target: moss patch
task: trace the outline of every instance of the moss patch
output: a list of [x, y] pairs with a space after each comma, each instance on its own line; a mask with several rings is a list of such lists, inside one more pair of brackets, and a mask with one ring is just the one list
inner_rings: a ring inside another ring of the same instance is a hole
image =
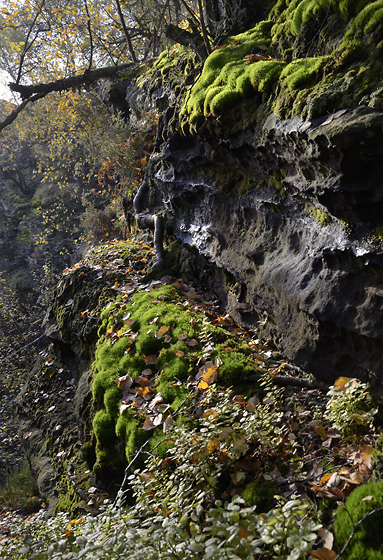
[[[300, 113], [310, 119], [343, 107], [357, 105], [362, 98], [373, 95], [383, 78], [383, 69], [380, 63], [383, 45], [383, 6], [380, 0], [368, 4], [354, 0], [338, 2], [306, 0], [287, 0], [276, 3], [269, 15], [268, 20], [260, 22], [253, 28], [234, 37], [229, 37], [225, 45], [215, 50], [206, 60], [201, 75], [187, 97], [181, 112], [183, 132], [233, 133], [233, 123], [250, 125], [252, 119], [261, 120], [266, 112], [274, 111], [282, 118], [289, 118]], [[252, 106], [248, 108], [247, 119], [238, 119], [238, 108], [243, 112], [243, 102], [248, 99], [254, 100]]]
[[[163, 421], [176, 413], [190, 393], [189, 383], [197, 385], [196, 377], [203, 367], [207, 368], [218, 382], [225, 386], [238, 385], [243, 376], [254, 372], [251, 348], [225, 327], [233, 323], [214, 324], [207, 319], [205, 310], [193, 287], [185, 293], [183, 284], [178, 281], [168, 285], [154, 280], [149, 286], [136, 289], [134, 294], [126, 296], [130, 289], [126, 287], [102, 311], [98, 345], [95, 353], [93, 395], [96, 412], [93, 422], [97, 459], [94, 469], [98, 477], [105, 480], [126, 462], [131, 460], [138, 449], [152, 436], [147, 448], [155, 447], [164, 440]], [[166, 449], [165, 441], [157, 450]]]
[[[356, 525], [367, 514], [375, 509], [383, 508], [383, 482], [378, 482], [361, 485], [352, 492], [346, 501], [345, 506], [341, 506], [338, 511], [334, 526], [336, 543], [339, 550], [344, 546], [353, 530], [353, 525]], [[358, 560], [361, 558], [367, 558], [373, 560], [383, 560], [383, 554], [382, 548], [383, 540], [381, 529], [383, 521], [383, 511], [378, 511], [370, 515], [363, 521], [355, 527], [354, 535], [347, 549], [347, 560]]]

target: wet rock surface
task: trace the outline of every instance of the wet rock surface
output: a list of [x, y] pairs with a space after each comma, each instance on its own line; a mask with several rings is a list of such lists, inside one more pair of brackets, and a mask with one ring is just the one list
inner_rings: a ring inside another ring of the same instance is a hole
[[383, 246], [380, 235], [382, 194], [383, 114], [366, 107], [356, 107], [305, 124], [298, 116], [290, 121], [282, 121], [272, 114], [263, 122], [229, 138], [174, 135], [165, 143], [152, 168], [153, 183], [167, 215], [168, 228], [188, 246], [192, 245], [215, 266], [230, 272], [239, 287], [235, 294], [227, 292], [227, 304], [235, 319], [250, 325], [259, 319], [259, 312], [265, 311], [271, 315], [279, 329], [279, 340], [286, 355], [322, 379], [333, 382], [340, 374], [372, 380], [383, 377], [382, 318]]

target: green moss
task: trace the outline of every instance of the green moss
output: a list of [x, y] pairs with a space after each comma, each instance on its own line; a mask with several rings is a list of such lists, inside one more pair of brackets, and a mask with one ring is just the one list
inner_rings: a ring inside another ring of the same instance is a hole
[[265, 92], [270, 90], [278, 77], [284, 62], [272, 60], [253, 62], [251, 58], [252, 54], [270, 44], [270, 32], [273, 22], [263, 21], [258, 24], [252, 29], [228, 39], [227, 46], [217, 49], [209, 56], [204, 65], [202, 73], [192, 90], [190, 97], [180, 113], [191, 124], [195, 126], [205, 117], [212, 116], [220, 116], [228, 109], [248, 96], [254, 95], [258, 91]]
[[326, 12], [329, 8], [330, 0], [302, 0], [299, 4], [293, 13], [291, 28], [294, 34], [296, 35], [300, 32], [301, 28], [311, 24], [313, 19], [314, 20], [326, 14]]
[[283, 70], [280, 75], [281, 82], [286, 84], [289, 89], [292, 90], [307, 88], [315, 84], [322, 75], [323, 69], [330, 59], [327, 55], [322, 57], [299, 59], [287, 65]]
[[331, 220], [331, 219], [330, 215], [323, 211], [317, 208], [307, 205], [306, 204], [304, 213], [310, 216], [323, 227], [329, 224]]
[[[308, 120], [338, 109], [357, 105], [380, 87], [383, 79], [383, 68], [381, 64], [383, 45], [383, 4], [379, 1], [367, 4], [360, 0], [342, 0], [338, 3], [327, 0], [279, 0], [269, 14], [269, 19], [259, 23], [253, 28], [235, 37], [230, 37], [224, 46], [214, 51], [205, 62], [201, 75], [187, 97], [181, 112], [183, 132], [201, 132], [230, 135], [255, 121], [260, 121], [273, 111], [282, 119], [287, 119], [299, 114]], [[243, 103], [252, 98], [252, 103], [247, 108]], [[256, 57], [263, 54], [265, 60]]]
[[208, 360], [219, 360], [218, 381], [221, 385], [238, 387], [242, 377], [255, 371], [250, 358], [251, 351], [247, 345], [236, 341], [235, 336], [223, 328], [207, 321], [204, 313], [193, 309], [193, 302], [181, 297], [175, 286], [161, 284], [153, 289], [138, 290], [129, 301], [110, 304], [102, 311], [103, 324], [99, 332], [100, 339], [95, 353], [93, 391], [94, 403], [97, 411], [93, 421], [93, 429], [96, 442], [96, 462], [94, 466], [95, 473], [103, 479], [130, 460], [145, 441], [155, 433], [150, 445], [163, 440], [162, 426], [151, 430], [142, 429], [149, 410], [139, 408], [139, 404], [133, 408], [125, 407], [120, 411], [123, 393], [116, 384], [117, 377], [129, 374], [133, 380], [139, 378], [145, 369], [144, 377], [154, 380], [150, 395], [162, 395], [162, 402], [169, 405], [169, 411], [174, 413], [189, 396], [185, 381], [197, 374], [201, 366], [201, 355], [207, 342], [212, 343], [215, 348]]
[[383, 508], [383, 482], [364, 484], [355, 489], [347, 499], [345, 505], [338, 509], [334, 526], [336, 549], [340, 551], [347, 541], [355, 526], [354, 534], [347, 549], [347, 560], [359, 560], [366, 557], [370, 560], [383, 560], [383, 535], [381, 529], [383, 522], [383, 511], [378, 511], [368, 516], [364, 521], [357, 525], [367, 513], [379, 508]]

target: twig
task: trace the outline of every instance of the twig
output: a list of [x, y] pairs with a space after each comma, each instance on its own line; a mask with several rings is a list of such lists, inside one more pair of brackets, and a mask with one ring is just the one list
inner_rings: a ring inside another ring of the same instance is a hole
[[45, 333], [44, 333], [37, 338], [20, 348], [14, 351], [10, 354], [5, 357], [9, 358], [23, 350], [34, 344], [46, 336]]
[[345, 508], [350, 518], [353, 528], [351, 532], [347, 541], [342, 549], [337, 555], [334, 559], [334, 560], [338, 560], [343, 554], [346, 550], [355, 534], [355, 531], [359, 525], [369, 517], [374, 514], [378, 512], [383, 511], [383, 507], [379, 507], [366, 513], [355, 525], [351, 517], [351, 515], [348, 511], [347, 508]]

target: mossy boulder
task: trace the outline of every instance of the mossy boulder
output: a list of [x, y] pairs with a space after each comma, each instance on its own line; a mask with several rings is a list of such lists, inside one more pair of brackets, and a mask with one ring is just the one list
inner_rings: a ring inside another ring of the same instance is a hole
[[349, 560], [359, 560], [363, 558], [370, 560], [383, 560], [383, 535], [381, 530], [383, 522], [383, 481], [379, 482], [364, 484], [356, 488], [350, 495], [346, 501], [345, 505], [338, 509], [334, 526], [336, 550], [340, 551], [347, 542], [352, 533], [354, 533], [343, 557]]
[[[196, 376], [204, 365], [217, 373], [217, 382], [224, 386], [240, 385], [244, 375], [253, 373], [252, 351], [247, 343], [237, 340], [235, 333], [223, 328], [232, 323], [222, 320], [223, 326], [207, 320], [206, 311], [194, 288], [176, 280], [170, 284], [154, 281], [143, 287], [121, 286], [121, 292], [102, 310], [98, 341], [93, 368], [93, 396], [95, 412], [93, 423], [96, 457], [94, 471], [99, 479], [106, 482], [113, 477], [115, 481], [121, 478], [124, 464], [132, 460], [140, 447], [150, 438], [147, 449], [155, 447], [160, 456], [166, 448], [163, 431], [163, 420], [170, 415], [177, 421], [182, 421], [177, 412], [188, 397]], [[161, 420], [162, 409], [166, 412]]]

